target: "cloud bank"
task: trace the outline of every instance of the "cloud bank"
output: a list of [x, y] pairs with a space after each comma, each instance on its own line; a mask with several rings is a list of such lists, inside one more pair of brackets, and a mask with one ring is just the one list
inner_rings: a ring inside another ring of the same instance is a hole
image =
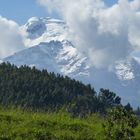
[[13, 21], [7, 19], [0, 16], [0, 59], [1, 59], [18, 51], [24, 49], [24, 46], [22, 32], [20, 30], [20, 28], [17, 23], [16, 23]]
[[79, 50], [85, 53], [89, 56], [92, 65], [93, 65], [97, 68], [102, 68], [109, 67], [117, 61], [122, 60], [120, 59], [125, 59], [130, 56], [133, 51], [139, 51], [140, 47], [140, 0], [135, 0], [131, 1], [125, 0], [120, 0], [115, 4], [111, 6], [106, 5], [103, 0], [69, 0], [71, 1], [65, 0], [38, 0], [39, 3], [44, 6], [51, 11], [57, 11], [62, 17], [66, 22], [70, 28], [72, 35], [72, 39], [74, 43], [75, 43]]

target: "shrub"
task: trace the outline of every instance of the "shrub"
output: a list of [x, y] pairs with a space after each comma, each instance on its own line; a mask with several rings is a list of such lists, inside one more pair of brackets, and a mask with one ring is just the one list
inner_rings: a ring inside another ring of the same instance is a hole
[[114, 108], [109, 111], [106, 123], [103, 124], [105, 137], [106, 140], [131, 140], [135, 139], [135, 137], [133, 129], [136, 127], [137, 127], [138, 123], [137, 119], [133, 112], [132, 111], [128, 111], [123, 107], [116, 107]]

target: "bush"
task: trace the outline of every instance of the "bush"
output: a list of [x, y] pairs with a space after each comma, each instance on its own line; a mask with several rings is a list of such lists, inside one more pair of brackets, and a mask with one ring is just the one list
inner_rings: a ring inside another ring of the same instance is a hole
[[116, 107], [112, 109], [111, 109], [108, 114], [107, 120], [105, 124], [103, 124], [104, 129], [105, 137], [106, 140], [131, 140], [135, 139], [135, 135], [133, 130], [136, 126], [137, 128], [138, 123], [137, 119], [133, 112], [132, 111], [128, 111], [123, 107]]

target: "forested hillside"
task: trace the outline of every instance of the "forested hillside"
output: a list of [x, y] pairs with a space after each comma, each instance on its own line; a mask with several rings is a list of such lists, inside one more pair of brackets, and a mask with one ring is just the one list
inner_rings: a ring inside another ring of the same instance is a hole
[[[32, 140], [99, 140], [127, 140], [140, 137], [139, 134], [140, 130], [138, 126], [139, 122], [129, 102], [125, 107], [121, 103], [121, 98], [114, 93], [106, 89], [100, 89], [99, 93], [96, 92], [93, 87], [89, 85], [85, 85], [82, 83], [66, 76], [65, 77], [58, 74], [48, 73], [47, 70], [38, 71], [35, 67], [31, 68], [27, 66], [23, 66], [19, 67], [12, 65], [9, 63], [2, 63], [0, 66], [0, 121], [0, 140], [12, 140], [19, 139], [23, 140], [27, 139]], [[139, 117], [139, 107], [135, 112]]]
[[37, 110], [57, 111], [61, 108], [65, 108], [66, 110], [74, 115], [80, 115], [82, 116], [88, 114], [97, 112], [104, 113], [106, 112], [106, 109], [114, 106], [121, 105], [121, 100], [115, 93], [108, 91], [110, 90], [101, 89], [99, 94], [97, 94], [95, 90], [89, 85], [85, 85], [82, 83], [66, 76], [65, 77], [58, 74], [56, 75], [53, 73], [48, 73], [46, 69], [41, 71], [36, 69], [35, 67], [31, 68], [27, 66], [22, 66], [19, 68], [16, 66], [12, 65], [8, 63], [3, 63], [1, 64], [0, 65], [0, 104], [4, 106], [13, 106]]

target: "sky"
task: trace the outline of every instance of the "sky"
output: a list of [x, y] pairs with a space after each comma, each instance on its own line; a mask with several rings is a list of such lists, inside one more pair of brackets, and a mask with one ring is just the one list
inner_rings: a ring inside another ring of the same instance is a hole
[[[19, 24], [23, 24], [26, 23], [26, 22], [29, 18], [34, 16], [41, 17], [51, 16], [52, 17], [57, 17], [59, 16], [55, 13], [54, 12], [50, 14], [51, 13], [48, 13], [46, 9], [39, 5], [36, 0], [0, 0], [0, 15], [7, 18], [15, 21]], [[117, 2], [117, 0], [104, 0], [109, 4], [107, 5], [111, 5]]]
[[[46, 9], [42, 7], [38, 4], [36, 0], [0, 0], [0, 15], [7, 18], [15, 21], [19, 24], [23, 24], [31, 17], [35, 16], [40, 17], [44, 17], [49, 16], [49, 15]], [[52, 16], [57, 16], [53, 14]]]

